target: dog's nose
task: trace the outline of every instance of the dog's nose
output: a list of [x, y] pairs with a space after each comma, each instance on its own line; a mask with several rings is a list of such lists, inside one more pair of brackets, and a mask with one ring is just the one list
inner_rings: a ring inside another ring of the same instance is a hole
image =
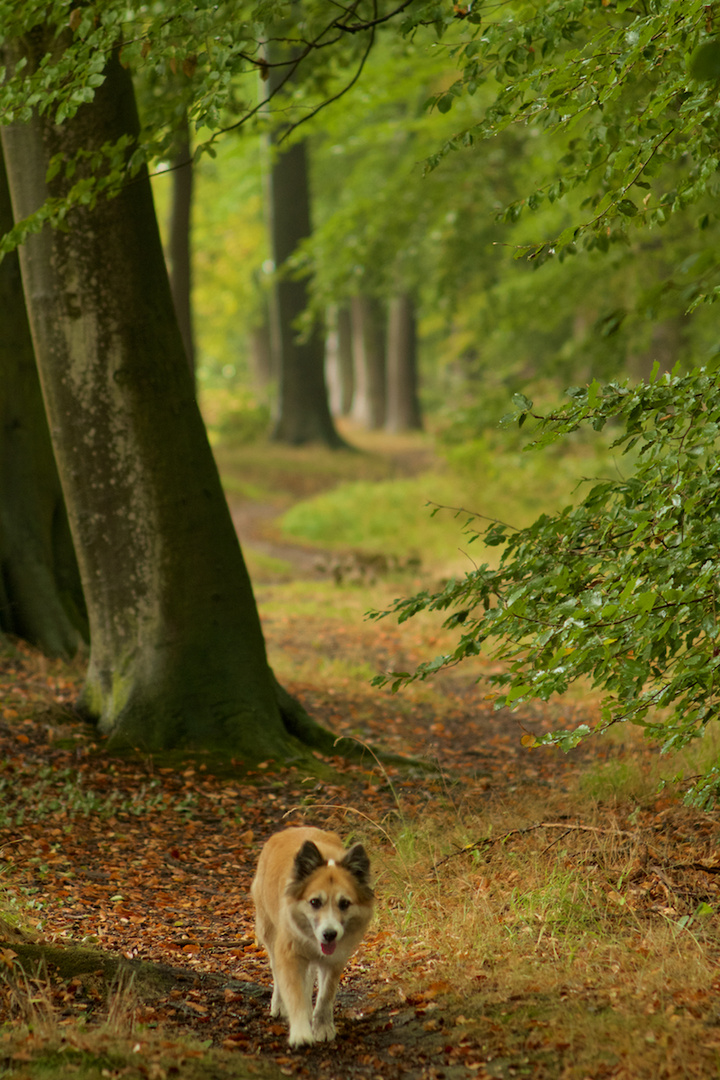
[[323, 931], [323, 940], [327, 943], [334, 941], [337, 937], [337, 930], [333, 929], [327, 929]]

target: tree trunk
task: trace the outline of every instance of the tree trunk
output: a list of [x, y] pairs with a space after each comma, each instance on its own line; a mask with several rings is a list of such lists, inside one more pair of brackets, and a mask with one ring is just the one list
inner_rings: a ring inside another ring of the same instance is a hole
[[[70, 658], [84, 637], [87, 641], [87, 620], [80, 579], [42, 400], [22, 288], [17, 252], [11, 252], [0, 262], [0, 308], [3, 331], [0, 337], [0, 629], [29, 641], [49, 655]], [[0, 233], [8, 232], [14, 223], [3, 157], [0, 153]]]
[[355, 377], [352, 417], [369, 429], [375, 430], [383, 427], [386, 413], [386, 364], [382, 306], [379, 300], [365, 295], [352, 297], [351, 306], [353, 354]]
[[[22, 245], [21, 264], [38, 366], [90, 619], [91, 652], [81, 705], [115, 747], [154, 751], [178, 747], [219, 750], [250, 762], [292, 753], [287, 723], [304, 725], [302, 737], [323, 742], [326, 733], [291, 705], [271, 673], [251, 587], [197, 404], [171, 297], [147, 172], [141, 173], [114, 199], [70, 211], [64, 231], [45, 228]], [[36, 210], [48, 193], [44, 178], [50, 157], [58, 152], [71, 160], [81, 151], [90, 154], [128, 134], [135, 140], [139, 130], [131, 77], [114, 56], [93, 102], [57, 128], [46, 115], [4, 128], [2, 135], [16, 218]], [[58, 39], [48, 27], [22, 40], [23, 49], [40, 48], [28, 58], [31, 69]], [[51, 194], [63, 194], [59, 178], [51, 183]]]
[[170, 268], [170, 282], [175, 311], [190, 369], [195, 379], [195, 352], [193, 328], [191, 291], [192, 283], [191, 221], [193, 186], [193, 169], [188, 118], [185, 112], [177, 133], [176, 150], [172, 163], [172, 196], [168, 242], [168, 257]]
[[252, 328], [250, 332], [250, 352], [254, 379], [257, 386], [260, 390], [267, 390], [275, 378], [269, 321], [267, 317], [262, 323]]
[[338, 359], [341, 387], [341, 415], [346, 416], [351, 412], [354, 389], [354, 376], [351, 313], [349, 305], [341, 305], [338, 310], [337, 319], [338, 347]]
[[354, 381], [352, 349], [352, 332], [350, 311], [347, 306], [333, 305], [328, 314], [328, 333], [326, 345], [326, 368], [331, 411], [334, 416], [346, 416], [350, 414], [353, 399]]
[[330, 412], [324, 370], [324, 339], [320, 328], [315, 321], [308, 334], [301, 337], [296, 322], [308, 307], [307, 280], [290, 277], [287, 271], [287, 262], [310, 232], [310, 203], [305, 143], [301, 141], [282, 151], [275, 150], [267, 181], [271, 247], [276, 270], [271, 316], [275, 322], [273, 338], [278, 352], [275, 363], [278, 374], [278, 401], [273, 436], [276, 440], [294, 445], [318, 441], [335, 448], [344, 445], [334, 426]]
[[386, 426], [389, 431], [396, 432], [422, 429], [422, 423], [418, 395], [417, 376], [416, 325], [413, 301], [409, 295], [402, 294], [392, 298], [389, 305], [387, 348], [387, 407]]

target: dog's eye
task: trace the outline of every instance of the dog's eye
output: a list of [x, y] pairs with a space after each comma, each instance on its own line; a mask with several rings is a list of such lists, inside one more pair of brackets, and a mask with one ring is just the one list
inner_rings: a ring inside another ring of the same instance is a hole
[[322, 902], [321, 898], [317, 897], [313, 897], [309, 902], [311, 907], [316, 910], [322, 908]]
[[341, 911], [345, 911], [351, 906], [351, 902], [348, 898], [343, 898], [338, 901], [338, 906]]

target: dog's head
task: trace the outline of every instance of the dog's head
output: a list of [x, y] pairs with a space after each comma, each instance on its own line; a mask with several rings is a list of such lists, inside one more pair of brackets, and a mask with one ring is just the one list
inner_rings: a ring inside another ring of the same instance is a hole
[[372, 915], [374, 897], [369, 878], [370, 866], [368, 857], [362, 844], [356, 844], [347, 851], [341, 861], [326, 860], [314, 842], [307, 840], [295, 856], [292, 879], [288, 887], [288, 894], [292, 901], [293, 918], [305, 935], [312, 935], [324, 956], [331, 957], [341, 945], [339, 952], [347, 956], [356, 946]]

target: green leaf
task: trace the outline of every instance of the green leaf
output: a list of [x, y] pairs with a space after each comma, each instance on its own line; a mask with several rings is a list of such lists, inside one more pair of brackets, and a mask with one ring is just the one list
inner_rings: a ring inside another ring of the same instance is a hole
[[618, 212], [624, 216], [631, 217], [638, 215], [638, 208], [632, 200], [625, 198], [619, 201], [617, 205]]

